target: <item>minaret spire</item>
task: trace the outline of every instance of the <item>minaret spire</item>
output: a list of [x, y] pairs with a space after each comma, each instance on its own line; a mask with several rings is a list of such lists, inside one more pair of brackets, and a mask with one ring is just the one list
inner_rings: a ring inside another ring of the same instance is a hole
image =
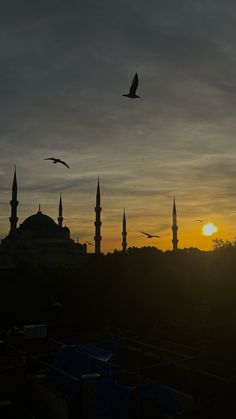
[[173, 205], [172, 222], [173, 222], [172, 226], [173, 238], [172, 237], [173, 251], [179, 250], [178, 249], [178, 239], [177, 234], [178, 230], [177, 221], [177, 214], [176, 207], [175, 198], [174, 196]]
[[127, 247], [127, 239], [126, 222], [126, 218], [125, 209], [123, 213], [122, 234], [122, 249], [124, 254], [126, 253]]
[[98, 178], [97, 189], [96, 198], [95, 217], [95, 223], [94, 221], [95, 229], [95, 234], [94, 238], [95, 242], [95, 254], [100, 254], [101, 252], [101, 239], [102, 241], [101, 232], [101, 223], [102, 225], [101, 218], [101, 211], [102, 209], [100, 205], [101, 205], [101, 196], [100, 191], [99, 176]]
[[17, 197], [17, 184], [16, 169], [16, 165], [15, 167], [13, 180], [12, 191], [12, 198], [10, 202], [11, 208], [11, 216], [9, 217], [10, 225], [10, 233], [14, 233], [17, 227], [18, 218], [17, 215], [17, 208], [18, 204]]
[[63, 218], [63, 213], [62, 200], [61, 193], [60, 195], [59, 205], [59, 209], [58, 224], [60, 228], [62, 228]]

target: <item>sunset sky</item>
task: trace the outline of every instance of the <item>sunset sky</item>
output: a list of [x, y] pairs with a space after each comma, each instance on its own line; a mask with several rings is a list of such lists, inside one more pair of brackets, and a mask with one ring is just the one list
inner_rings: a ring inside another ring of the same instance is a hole
[[[171, 249], [172, 196], [176, 197], [179, 231], [179, 247], [212, 248], [212, 238], [234, 239], [236, 233], [236, 2], [229, 0], [148, 0], [113, 0], [75, 1], [69, 0], [11, 1], [1, 0], [0, 10], [0, 238], [4, 237], [9, 229], [9, 204], [14, 164], [17, 168], [19, 205], [18, 209], [19, 223], [36, 211], [40, 201], [43, 212], [56, 219], [60, 191], [63, 197], [64, 222], [71, 230], [72, 238], [92, 241], [94, 234], [94, 212], [97, 177], [100, 176], [102, 199], [102, 251], [121, 248], [121, 231], [122, 211], [125, 206], [127, 216], [128, 246], [155, 245], [162, 249]], [[142, 99], [132, 100], [122, 97], [128, 90], [135, 72], [139, 73], [140, 83], [138, 91]], [[206, 237], [201, 234], [202, 225], [194, 220], [202, 218], [214, 223], [220, 229], [214, 236]], [[71, 169], [43, 160], [51, 155], [63, 159], [70, 165]], [[140, 234], [141, 230], [161, 235], [160, 239], [147, 240]]]

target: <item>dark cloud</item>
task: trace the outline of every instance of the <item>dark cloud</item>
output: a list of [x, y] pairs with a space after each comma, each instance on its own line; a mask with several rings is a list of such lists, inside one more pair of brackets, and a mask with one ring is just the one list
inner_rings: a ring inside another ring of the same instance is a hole
[[[184, 1], [157, 0], [85, 1], [43, 0], [37, 3], [30, 1], [3, 1], [0, 6], [0, 174], [1, 178], [0, 201], [3, 216], [8, 217], [7, 202], [9, 197], [13, 166], [16, 162], [21, 192], [22, 218], [35, 209], [39, 199], [45, 202], [45, 211], [55, 213], [58, 194], [62, 190], [67, 204], [69, 221], [77, 232], [76, 217], [82, 217], [85, 233], [93, 217], [94, 195], [97, 175], [101, 175], [104, 204], [104, 217], [111, 227], [105, 226], [108, 235], [116, 230], [119, 216], [112, 213], [127, 205], [133, 222], [141, 220], [144, 213], [149, 221], [158, 215], [163, 229], [168, 223], [172, 198], [175, 193], [181, 202], [182, 217], [191, 219], [197, 206], [210, 213], [215, 212], [225, 214], [234, 208], [235, 175], [234, 160], [236, 153], [235, 139], [236, 43], [235, 17], [236, 7], [233, 1]], [[135, 71], [140, 74], [140, 89], [141, 101], [129, 101], [121, 96], [128, 88]], [[44, 162], [43, 158], [56, 154], [71, 164], [70, 172]]]

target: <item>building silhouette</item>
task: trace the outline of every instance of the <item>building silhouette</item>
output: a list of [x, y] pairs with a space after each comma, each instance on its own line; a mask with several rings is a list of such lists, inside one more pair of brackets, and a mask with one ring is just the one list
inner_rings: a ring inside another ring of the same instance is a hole
[[173, 203], [172, 221], [172, 239], [173, 251], [179, 250], [178, 249], [178, 234], [177, 217], [177, 213], [176, 208], [175, 197]]
[[95, 217], [95, 223], [94, 221], [95, 229], [95, 234], [94, 238], [95, 244], [95, 254], [97, 255], [101, 254], [101, 239], [102, 241], [101, 232], [101, 224], [102, 226], [101, 217], [101, 209], [102, 211], [101, 204], [101, 197], [100, 188], [99, 179], [98, 177], [97, 189], [96, 198]]
[[16, 167], [15, 167], [13, 180], [12, 191], [12, 198], [10, 202], [11, 208], [11, 216], [9, 217], [10, 225], [10, 232], [9, 234], [13, 235], [16, 230], [17, 226], [18, 219], [17, 214], [18, 201], [17, 198], [17, 182], [16, 171]]
[[123, 213], [122, 228], [122, 250], [125, 255], [127, 248], [127, 237], [126, 222], [126, 218], [125, 209]]
[[10, 202], [11, 210], [9, 234], [1, 242], [0, 250], [2, 259], [5, 256], [15, 264], [23, 263], [33, 265], [47, 266], [54, 267], [61, 266], [65, 267], [80, 266], [86, 259], [87, 248], [86, 244], [75, 243], [70, 237], [70, 232], [69, 228], [63, 225], [63, 216], [62, 199], [61, 194], [59, 201], [58, 220], [58, 224], [50, 217], [42, 212], [40, 205], [37, 213], [29, 216], [17, 227], [18, 220], [17, 213], [18, 202], [17, 197], [17, 177], [15, 168], [12, 189], [12, 198]]
[[[62, 265], [69, 266], [80, 265], [87, 254], [87, 245], [75, 241], [71, 239], [69, 227], [63, 226], [63, 208], [62, 195], [60, 194], [59, 201], [57, 223], [50, 217], [42, 212], [40, 204], [38, 210], [35, 214], [28, 216], [18, 227], [18, 216], [17, 212], [19, 203], [18, 198], [17, 176], [15, 167], [14, 172], [10, 204], [11, 211], [9, 219], [10, 227], [8, 235], [1, 241], [0, 250], [1, 259], [5, 258], [14, 263], [22, 262], [29, 263], [33, 263], [37, 265], [56, 266]], [[95, 243], [95, 249], [94, 254], [101, 255], [101, 240], [102, 242], [101, 229], [102, 224], [101, 217], [101, 195], [99, 178], [98, 178], [96, 194], [95, 219], [94, 223], [95, 229], [94, 241]], [[173, 251], [178, 251], [178, 232], [176, 202], [174, 197], [173, 203], [172, 220], [172, 245]], [[127, 235], [126, 214], [124, 209], [122, 221], [122, 251], [125, 255], [127, 251]]]
[[62, 228], [63, 218], [63, 213], [62, 202], [62, 198], [60, 193], [59, 208], [58, 223], [59, 227]]

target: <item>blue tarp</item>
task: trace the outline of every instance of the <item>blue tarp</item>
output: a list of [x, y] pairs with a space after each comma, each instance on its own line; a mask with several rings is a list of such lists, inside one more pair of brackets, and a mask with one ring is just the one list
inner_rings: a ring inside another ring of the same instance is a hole
[[136, 387], [131, 387], [125, 386], [116, 382], [112, 381], [112, 379], [108, 377], [100, 379], [97, 387], [96, 400], [96, 419], [128, 419], [132, 418], [136, 408]]
[[150, 400], [154, 402], [158, 405], [160, 409], [169, 414], [175, 414], [181, 411], [182, 409], [181, 405], [179, 403], [173, 395], [169, 389], [162, 384], [158, 382], [154, 381], [152, 381], [142, 385], [140, 388], [140, 399], [146, 400]]
[[[64, 345], [56, 352], [53, 364], [54, 367], [59, 369], [74, 377], [79, 378], [84, 374], [97, 373], [101, 374], [101, 376], [108, 376], [108, 368], [107, 363], [110, 361], [116, 364], [118, 356], [118, 351], [116, 345], [112, 342], [99, 342], [95, 344], [68, 345]], [[54, 375], [57, 387], [61, 391], [66, 392], [70, 392], [73, 385], [73, 381], [59, 372], [55, 371]]]
[[[139, 400], [140, 407], [149, 400], [156, 405], [158, 409], [168, 414], [173, 414], [180, 411], [181, 407], [167, 387], [155, 381], [150, 381], [140, 386], [139, 388], [126, 386], [118, 382], [116, 378], [109, 376], [109, 362], [119, 365], [118, 348], [114, 342], [107, 341], [105, 342], [98, 342], [95, 344], [65, 345], [60, 348], [55, 356], [53, 366], [61, 370], [74, 377], [80, 378], [83, 374], [98, 373], [102, 376], [97, 382], [96, 391], [96, 419], [124, 419], [132, 418], [137, 408], [137, 396]], [[75, 384], [73, 380], [57, 371], [55, 371], [54, 375], [56, 386], [60, 391], [68, 393], [72, 392], [75, 388]], [[80, 384], [76, 384], [78, 393]]]

